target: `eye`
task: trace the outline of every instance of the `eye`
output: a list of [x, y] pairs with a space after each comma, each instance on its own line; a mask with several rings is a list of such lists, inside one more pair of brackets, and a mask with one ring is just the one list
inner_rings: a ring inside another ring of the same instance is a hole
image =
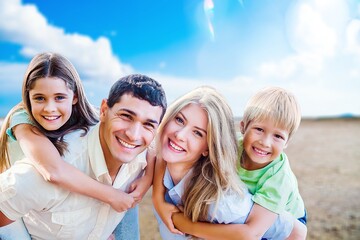
[[38, 96], [36, 97], [34, 97], [33, 100], [39, 102], [43, 101], [46, 99], [44, 97]]
[[146, 122], [144, 125], [146, 128], [151, 130], [155, 129], [155, 125], [150, 122]]
[[196, 130], [195, 129], [194, 134], [202, 138], [203, 136], [203, 135], [200, 131]]
[[132, 116], [130, 114], [124, 113], [118, 113], [117, 116], [122, 119], [125, 120], [132, 120]]
[[182, 125], [184, 124], [184, 121], [181, 117], [177, 116], [176, 115], [175, 120], [176, 122]]
[[55, 99], [56, 101], [60, 101], [65, 99], [67, 97], [63, 96], [56, 96]]
[[265, 131], [263, 129], [259, 127], [255, 127], [255, 130], [261, 132]]
[[275, 133], [275, 138], [283, 140], [285, 140], [285, 139], [282, 135], [276, 134]]

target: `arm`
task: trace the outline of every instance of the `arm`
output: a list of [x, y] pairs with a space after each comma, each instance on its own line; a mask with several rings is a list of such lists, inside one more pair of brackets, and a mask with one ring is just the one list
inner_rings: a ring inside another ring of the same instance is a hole
[[271, 212], [260, 206], [261, 205], [254, 204], [254, 205], [245, 224], [217, 224], [201, 222], [192, 222], [182, 214], [177, 213], [173, 215], [173, 220], [175, 227], [181, 231], [186, 233], [200, 238], [211, 239], [225, 239], [229, 240], [236, 239], [260, 239], [266, 231], [276, 219], [277, 214]]
[[48, 138], [43, 135], [34, 127], [29, 124], [20, 124], [13, 128], [14, 133], [25, 155], [30, 160], [36, 164], [36, 168], [46, 180], [67, 190], [88, 196], [109, 204], [116, 210], [120, 212], [126, 210], [132, 206], [134, 202], [133, 197], [123, 192], [112, 187], [101, 183], [91, 178], [73, 166], [63, 160], [55, 147]]
[[227, 240], [236, 239], [260, 239], [275, 221], [278, 215], [255, 203], [251, 210], [249, 215], [245, 224], [217, 224], [201, 222], [192, 222], [181, 213], [177, 213], [173, 215], [173, 221], [176, 228], [183, 232], [200, 238], [211, 239], [229, 239]]
[[294, 227], [290, 235], [287, 239], [288, 240], [305, 240], [307, 235], [307, 227], [302, 223], [301, 222], [296, 220], [294, 224]]
[[130, 196], [132, 196], [136, 202], [137, 203], [139, 203], [142, 199], [152, 184], [153, 180], [155, 164], [155, 156], [152, 152], [153, 150], [149, 147], [147, 151], [146, 156], [147, 166], [146, 166], [144, 175], [138, 179], [133, 182], [130, 186]]
[[153, 183], [152, 201], [155, 209], [164, 223], [171, 232], [177, 234], [183, 234], [175, 228], [171, 218], [172, 214], [176, 212], [179, 212], [178, 208], [172, 204], [167, 203], [164, 198], [165, 194], [165, 188], [162, 181], [165, 172], [166, 164], [162, 159], [156, 159], [155, 167], [155, 171]]
[[174, 213], [172, 216], [172, 220], [173, 220], [176, 228], [183, 232], [197, 237], [202, 238], [209, 240], [220, 240], [218, 239], [225, 240], [231, 240], [252, 239], [256, 240], [259, 238], [252, 237], [245, 233], [245, 229], [239, 231], [239, 227], [246, 225], [242, 224], [217, 224], [205, 222], [193, 222], [188, 218], [183, 215], [183, 213]]

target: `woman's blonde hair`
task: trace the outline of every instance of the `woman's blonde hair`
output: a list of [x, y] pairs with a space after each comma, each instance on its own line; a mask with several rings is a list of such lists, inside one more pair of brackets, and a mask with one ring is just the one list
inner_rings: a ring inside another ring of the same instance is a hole
[[294, 95], [285, 89], [278, 87], [267, 87], [262, 89], [250, 98], [245, 108], [242, 121], [243, 121], [245, 129], [252, 120], [262, 121], [263, 120], [272, 120], [276, 125], [284, 128], [289, 131], [289, 140], [297, 130], [300, 124], [301, 120], [301, 114], [300, 107]]
[[[15, 111], [22, 109], [26, 110], [30, 119], [41, 132], [50, 139], [58, 150], [60, 154], [63, 154], [66, 149], [66, 145], [62, 139], [65, 134], [78, 129], [83, 129], [85, 134], [91, 125], [97, 124], [98, 116], [95, 109], [88, 101], [79, 76], [75, 68], [69, 60], [59, 54], [47, 52], [38, 54], [31, 60], [24, 76], [22, 90], [22, 101], [17, 105], [8, 113], [1, 126], [0, 139], [0, 172], [5, 170], [10, 166], [9, 155], [7, 148], [7, 142], [8, 138], [6, 131], [10, 124], [10, 120]], [[31, 113], [31, 107], [29, 93], [37, 79], [46, 78], [46, 77], [51, 78], [55, 77], [64, 80], [67, 87], [73, 91], [78, 100], [76, 104], [72, 106], [72, 113], [68, 121], [60, 128], [54, 131], [48, 131], [35, 121]]]
[[[179, 98], [169, 106], [161, 123], [158, 131], [157, 146], [160, 146], [160, 139], [167, 124], [171, 120], [185, 107], [190, 104], [197, 104], [207, 112], [208, 121], [207, 130], [207, 141], [209, 153], [208, 156], [201, 156], [199, 160], [194, 164], [192, 174], [187, 183], [183, 197], [184, 209], [184, 214], [194, 221], [208, 221], [208, 211], [209, 203], [214, 202], [217, 204], [218, 200], [222, 197], [225, 192], [230, 191], [237, 193], [242, 196], [245, 190], [244, 186], [237, 175], [236, 166], [238, 159], [238, 152], [235, 128], [233, 114], [224, 97], [217, 92], [214, 88], [207, 86], [203, 86], [195, 89]], [[161, 158], [161, 149], [159, 149], [159, 155]]]

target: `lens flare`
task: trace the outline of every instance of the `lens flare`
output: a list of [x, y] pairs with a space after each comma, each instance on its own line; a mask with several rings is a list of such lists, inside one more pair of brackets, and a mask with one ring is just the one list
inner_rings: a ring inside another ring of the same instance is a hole
[[212, 42], [213, 41], [215, 40], [215, 36], [214, 29], [212, 21], [213, 21], [214, 9], [214, 5], [212, 0], [204, 0], [203, 5], [204, 12], [206, 16], [207, 20], [208, 27], [210, 34]]

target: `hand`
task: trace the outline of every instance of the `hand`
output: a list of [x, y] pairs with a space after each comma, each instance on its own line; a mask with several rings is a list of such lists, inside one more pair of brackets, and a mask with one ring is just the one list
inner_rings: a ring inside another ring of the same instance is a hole
[[139, 203], [142, 199], [150, 187], [152, 183], [152, 179], [147, 177], [148, 176], [143, 176], [139, 178], [135, 180], [134, 180], [130, 186], [129, 191], [129, 195], [133, 197], [135, 202], [135, 204], [134, 205]]
[[173, 214], [178, 213], [180, 212], [179, 208], [178, 208], [174, 205], [166, 202], [162, 204], [160, 209], [161, 209], [158, 213], [165, 225], [169, 230], [171, 233], [183, 235], [183, 233], [177, 229], [175, 227], [172, 218]]
[[109, 203], [110, 205], [114, 210], [118, 212], [122, 212], [128, 210], [128, 209], [133, 207], [136, 203], [134, 197], [118, 189], [113, 188], [113, 197], [110, 199], [112, 199]]
[[[192, 226], [193, 222], [187, 217], [182, 213], [184, 212], [177, 212], [172, 214], [172, 222], [174, 225], [175, 228], [177, 226], [183, 230], [186, 234], [185, 229], [188, 229], [188, 227]], [[179, 230], [176, 231], [180, 231], [180, 229]]]

